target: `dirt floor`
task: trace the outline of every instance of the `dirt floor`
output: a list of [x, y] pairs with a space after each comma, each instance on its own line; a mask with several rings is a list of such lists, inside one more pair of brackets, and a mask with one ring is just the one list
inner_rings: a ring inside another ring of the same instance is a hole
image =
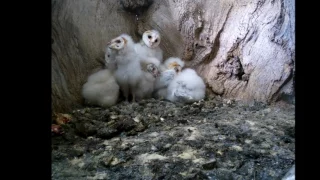
[[187, 179], [244, 180], [255, 179], [260, 180], [281, 179], [295, 163], [295, 108], [293, 104], [278, 103], [272, 106], [257, 102], [246, 103], [229, 100], [224, 100], [219, 97], [212, 97], [205, 100], [187, 105], [179, 104], [161, 100], [144, 100], [138, 103], [122, 103], [107, 109], [96, 107], [91, 107], [75, 110], [69, 114], [73, 117], [70, 122], [62, 126], [65, 134], [52, 136], [52, 179], [69, 179], [73, 180], [92, 179], [129, 180], [142, 179]]

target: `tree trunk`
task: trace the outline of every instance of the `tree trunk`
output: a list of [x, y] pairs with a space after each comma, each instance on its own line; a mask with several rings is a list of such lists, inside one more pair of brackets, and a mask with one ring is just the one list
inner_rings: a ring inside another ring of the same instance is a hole
[[186, 62], [186, 66], [195, 69], [214, 93], [225, 97], [246, 100], [256, 100], [266, 102], [272, 102], [285, 96], [294, 97], [295, 26], [295, 1], [291, 0], [225, 0], [221, 1], [215, 0], [164, 0], [160, 1], [140, 0], [136, 1], [124, 0], [119, 1], [115, 0], [52, 0], [52, 96], [53, 110], [61, 112], [67, 111], [82, 105], [81, 88], [92, 70], [100, 66], [99, 61], [103, 61], [105, 45], [110, 39], [123, 33], [131, 34], [134, 40], [138, 41], [144, 31], [150, 29], [158, 29], [162, 36], [160, 45], [164, 52], [164, 59], [173, 56], [181, 57]]

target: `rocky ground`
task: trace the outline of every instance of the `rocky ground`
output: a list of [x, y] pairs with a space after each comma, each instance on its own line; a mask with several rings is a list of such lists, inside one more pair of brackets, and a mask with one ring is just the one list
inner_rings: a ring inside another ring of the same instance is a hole
[[281, 179], [295, 163], [295, 107], [291, 104], [280, 103], [273, 105], [268, 105], [256, 102], [246, 103], [229, 100], [224, 100], [218, 97], [213, 97], [202, 101], [186, 105], [151, 99], [142, 101], [138, 103], [122, 103], [107, 109], [92, 107], [76, 110], [71, 113], [72, 118], [69, 123], [62, 125], [65, 134], [52, 136], [52, 179], [69, 179], [73, 180], [92, 179], [104, 179], [117, 180], [131, 179], [209, 179], [222, 180], [241, 179], [245, 180], [254, 179], [260, 180]]

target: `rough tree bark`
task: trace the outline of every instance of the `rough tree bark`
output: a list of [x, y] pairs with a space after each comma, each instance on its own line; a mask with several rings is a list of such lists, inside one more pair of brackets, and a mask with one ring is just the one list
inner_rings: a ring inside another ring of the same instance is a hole
[[144, 0], [135, 1], [125, 0], [119, 1], [115, 0], [52, 0], [52, 7], [52, 102], [54, 111], [67, 111], [82, 104], [80, 90], [88, 75], [93, 69], [99, 66], [98, 60], [103, 60], [105, 43], [112, 38], [122, 33], [128, 33], [137, 41], [144, 31], [148, 29], [158, 29], [162, 35], [161, 47], [164, 51], [164, 57], [177, 56], [185, 60], [187, 66], [195, 69], [203, 78], [213, 93], [221, 95], [227, 98], [272, 102], [285, 96], [294, 97], [295, 25], [295, 1], [291, 0], [165, 0], [158, 1]]

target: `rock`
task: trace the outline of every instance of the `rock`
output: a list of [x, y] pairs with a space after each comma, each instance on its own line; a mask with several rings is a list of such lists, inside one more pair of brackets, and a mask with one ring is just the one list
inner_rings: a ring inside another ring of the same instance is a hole
[[95, 127], [92, 125], [88, 123], [76, 123], [76, 132], [83, 137], [86, 137], [91, 136], [97, 133], [97, 131], [96, 127]]
[[236, 151], [243, 151], [242, 147], [235, 145], [234, 145], [229, 148]]
[[[91, 107], [85, 108], [86, 113], [90, 114], [91, 119], [81, 119], [85, 115], [77, 112], [73, 114], [74, 120], [64, 125], [65, 134], [52, 137], [52, 179], [86, 179], [95, 177], [97, 172], [103, 172], [107, 174], [107, 179], [218, 179], [280, 179], [284, 176], [295, 161], [295, 142], [292, 136], [295, 125], [295, 112], [294, 105], [280, 106], [276, 104], [271, 106], [257, 105], [255, 111], [250, 110], [247, 105], [240, 105], [233, 103], [233, 107], [228, 106], [215, 109], [216, 105], [223, 103], [223, 99], [216, 98], [209, 100], [205, 100], [203, 108], [209, 109], [207, 113], [199, 113], [195, 115], [189, 110], [196, 107], [196, 104], [178, 105], [173, 103], [151, 99], [144, 100], [144, 104], [135, 103], [137, 107], [133, 109], [130, 103], [120, 103], [110, 108], [107, 116], [116, 115], [117, 119], [107, 121], [101, 117], [105, 110]], [[184, 113], [180, 117], [175, 115], [169, 118], [162, 122], [159, 117], [168, 112], [175, 114], [175, 111]], [[131, 120], [141, 114], [140, 123]], [[180, 119], [188, 119], [188, 124], [178, 123]], [[123, 115], [124, 111], [135, 111], [130, 115]], [[271, 108], [271, 112], [265, 113], [266, 108]], [[92, 129], [97, 131], [93, 134], [88, 135]], [[72, 163], [68, 162], [75, 158]], [[113, 131], [118, 132], [113, 135]]]
[[246, 162], [243, 166], [242, 165], [238, 171], [239, 174], [248, 176], [252, 176], [254, 172], [254, 167], [255, 165], [253, 161], [248, 161], [250, 162]]
[[104, 139], [108, 139], [114, 137], [116, 134], [117, 136], [118, 130], [114, 129], [112, 129], [107, 127], [105, 128], [101, 128], [98, 130], [97, 131], [97, 137]]
[[153, 151], [157, 151], [159, 149], [157, 148], [153, 145], [151, 147], [152, 152]]
[[295, 165], [293, 165], [281, 180], [295, 180]]
[[101, 159], [100, 164], [101, 164], [106, 167], [109, 167], [111, 165], [111, 161], [112, 162], [114, 157], [111, 155], [109, 156], [107, 156]]
[[153, 2], [153, 0], [120, 0], [120, 3], [123, 8], [123, 9], [127, 11], [136, 14], [134, 15], [139, 15], [143, 13]]
[[162, 156], [160, 155], [155, 153], [153, 154], [145, 153], [147, 154], [142, 154], [137, 157], [138, 161], [142, 164], [149, 162], [153, 160], [164, 160], [168, 158], [164, 156]]
[[224, 180], [228, 180], [233, 179], [232, 176], [232, 175], [231, 171], [223, 168], [222, 168], [206, 173], [206, 175], [207, 175], [209, 179], [215, 179]]
[[71, 150], [70, 155], [73, 156], [78, 157], [83, 155], [85, 152], [85, 148], [83, 147], [76, 146]]
[[88, 180], [102, 180], [107, 178], [107, 174], [104, 172], [98, 172], [94, 175], [96, 176], [91, 177], [87, 177]]
[[211, 160], [202, 165], [203, 169], [207, 170], [211, 170], [217, 167], [216, 164], [217, 166], [216, 159], [211, 159]]

